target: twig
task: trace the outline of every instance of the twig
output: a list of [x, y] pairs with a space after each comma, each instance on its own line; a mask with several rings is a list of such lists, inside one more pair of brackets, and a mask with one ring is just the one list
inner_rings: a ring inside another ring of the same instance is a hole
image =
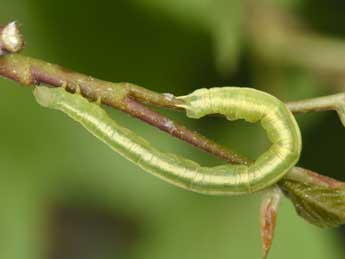
[[297, 113], [313, 112], [318, 111], [336, 110], [338, 104], [345, 103], [345, 96], [344, 92], [339, 94], [331, 95], [327, 96], [310, 99], [301, 100], [288, 102], [286, 104], [287, 106], [292, 112]]
[[340, 93], [338, 94], [321, 97], [290, 102], [286, 103], [287, 107], [294, 113], [301, 113], [321, 111], [325, 111], [332, 110], [336, 111], [343, 125], [345, 126], [345, 93]]
[[282, 181], [286, 180], [290, 180], [306, 184], [319, 186], [327, 188], [338, 188], [344, 186], [345, 186], [345, 183], [343, 182], [338, 181], [329, 177], [324, 176], [310, 170], [304, 168], [298, 167], [294, 167], [283, 179]]
[[[142, 103], [146, 103], [166, 108], [177, 109], [177, 105], [182, 103], [171, 94], [160, 94], [129, 83], [115, 83], [104, 81], [85, 75], [71, 71], [58, 65], [54, 65], [44, 61], [16, 54], [12, 54], [0, 57], [0, 75], [28, 86], [44, 84], [53, 87], [65, 86], [68, 91], [75, 92], [78, 87], [82, 94], [90, 100], [100, 99], [102, 103], [118, 109], [170, 134], [220, 158], [231, 163], [246, 164], [251, 163], [250, 159], [228, 148], [224, 147], [194, 131], [190, 130], [184, 126], [167, 118], [143, 105]], [[296, 102], [288, 104], [292, 111], [297, 112], [325, 110], [332, 109], [335, 107], [329, 104], [334, 100], [338, 101], [338, 97], [331, 96]], [[305, 178], [308, 179], [308, 174], [302, 172], [298, 176], [299, 179]], [[291, 172], [302, 170], [294, 168]], [[294, 178], [295, 174], [288, 174]], [[18, 37], [22, 38], [19, 32]]]

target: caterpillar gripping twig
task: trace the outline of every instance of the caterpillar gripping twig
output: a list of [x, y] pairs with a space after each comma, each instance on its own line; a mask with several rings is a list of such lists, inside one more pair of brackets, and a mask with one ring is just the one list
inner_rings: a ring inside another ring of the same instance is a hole
[[301, 149], [301, 138], [299, 129], [293, 116], [283, 103], [273, 96], [253, 89], [245, 88], [229, 87], [206, 89], [201, 89], [185, 97], [179, 97], [185, 102], [180, 106], [186, 109], [188, 116], [198, 118], [211, 113], [220, 113], [231, 119], [244, 119], [250, 122], [260, 121], [267, 133], [269, 138], [273, 143], [269, 150], [264, 153], [251, 165], [233, 165], [229, 164], [213, 167], [204, 167], [195, 162], [173, 154], [161, 152], [135, 133], [119, 125], [109, 117], [105, 111], [98, 105], [90, 102], [79, 94], [70, 94], [62, 88], [51, 89], [44, 87], [37, 87], [34, 93], [37, 100], [42, 106], [62, 111], [81, 124], [90, 132], [117, 152], [142, 168], [146, 171], [180, 187], [196, 192], [217, 195], [232, 195], [249, 193], [261, 190], [275, 183], [297, 163]]

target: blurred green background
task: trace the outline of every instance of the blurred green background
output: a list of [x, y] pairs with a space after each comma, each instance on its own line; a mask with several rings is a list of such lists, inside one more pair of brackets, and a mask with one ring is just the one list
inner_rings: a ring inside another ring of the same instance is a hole
[[[185, 191], [161, 181], [144, 172], [112, 151], [63, 114], [41, 108], [34, 100], [30, 89], [1, 78], [0, 122], [0, 258], [13, 259], [179, 259], [260, 258], [259, 212], [260, 194], [240, 197], [209, 197]], [[267, 0], [263, 1], [219, 0], [135, 0], [93, 1], [1, 0], [0, 23], [16, 20], [21, 23], [27, 43], [24, 54], [46, 60], [109, 81], [129, 81], [160, 92], [171, 92], [177, 95], [187, 94], [197, 88], [229, 85], [250, 86], [270, 92], [283, 100], [294, 100], [338, 92], [345, 90], [345, 33], [345, 2], [341, 0]], [[345, 257], [344, 235], [340, 229], [322, 230], [307, 223], [297, 216], [290, 202], [284, 198], [278, 219], [278, 224], [270, 258], [340, 259]], [[299, 164], [323, 174], [344, 180], [345, 161], [344, 156], [345, 130], [333, 112], [297, 116], [303, 135], [304, 150]], [[261, 128], [240, 122], [229, 123], [218, 118], [210, 118], [197, 121], [187, 120], [182, 114], [164, 113], [224, 144], [232, 147], [254, 158], [268, 145]], [[220, 163], [216, 159], [123, 114], [108, 110], [116, 120], [139, 133], [164, 150], [178, 153], [207, 164]]]

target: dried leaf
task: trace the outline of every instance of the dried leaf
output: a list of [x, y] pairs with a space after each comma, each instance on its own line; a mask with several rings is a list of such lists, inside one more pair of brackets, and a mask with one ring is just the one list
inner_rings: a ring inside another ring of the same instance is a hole
[[282, 195], [282, 193], [279, 188], [276, 186], [267, 191], [264, 195], [261, 206], [261, 233], [263, 252], [263, 259], [267, 258], [269, 252], [272, 244], [276, 222], [277, 212]]

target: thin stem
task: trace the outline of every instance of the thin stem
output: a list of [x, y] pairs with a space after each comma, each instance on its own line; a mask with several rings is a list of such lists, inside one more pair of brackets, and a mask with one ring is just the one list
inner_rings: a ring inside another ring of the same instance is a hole
[[306, 184], [315, 185], [330, 188], [337, 188], [345, 185], [345, 183], [343, 182], [338, 181], [329, 177], [324, 176], [310, 170], [304, 168], [298, 167], [294, 167], [283, 179], [282, 181], [287, 180], [289, 180]]
[[58, 65], [56, 65], [40, 60], [16, 54], [12, 54], [0, 58], [0, 75], [16, 81], [26, 86], [44, 84], [55, 87], [66, 85], [68, 90], [75, 91], [78, 86], [84, 95], [90, 99], [96, 99], [100, 97], [103, 103], [110, 105], [110, 101], [118, 109], [120, 99], [127, 95], [133, 96], [135, 98], [157, 106], [177, 109], [176, 105], [182, 103], [174, 97], [169, 97], [165, 94], [160, 94], [130, 83], [113, 83], [101, 80], [69, 70]]
[[295, 101], [287, 102], [286, 104], [289, 109], [294, 113], [301, 113], [310, 112], [321, 111], [336, 110], [338, 106], [338, 104], [345, 103], [345, 96], [344, 92], [339, 94], [331, 95], [327, 96], [309, 99]]
[[302, 100], [291, 102], [286, 103], [287, 107], [294, 113], [301, 113], [321, 111], [325, 111], [332, 110], [336, 111], [338, 115], [340, 120], [344, 126], [345, 128], [345, 93], [340, 93], [338, 94], [321, 97], [310, 99]]

